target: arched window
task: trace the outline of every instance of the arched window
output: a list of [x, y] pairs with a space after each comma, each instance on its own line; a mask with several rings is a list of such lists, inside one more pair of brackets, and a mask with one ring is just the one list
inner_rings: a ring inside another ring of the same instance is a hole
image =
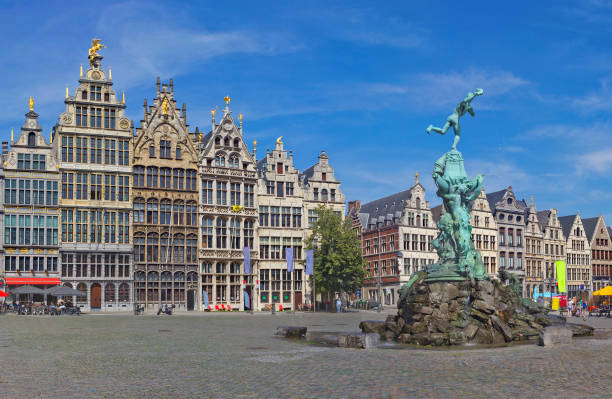
[[157, 199], [151, 198], [147, 200], [147, 223], [152, 224], [158, 224], [158, 203]]
[[36, 145], [36, 135], [34, 132], [30, 132], [28, 135], [28, 147], [35, 147]]
[[233, 143], [233, 147], [238, 148], [239, 146], [240, 141], [239, 140], [237, 137], [236, 139], [234, 139]]
[[226, 137], [224, 140], [224, 145], [227, 147], [231, 146], [230, 145], [230, 141], [229, 137]]
[[154, 271], [149, 271], [147, 275], [147, 280], [150, 282], [154, 282], [159, 280], [159, 276], [158, 272]]
[[160, 213], [159, 220], [160, 224], [165, 224], [169, 225], [171, 222], [171, 200], [167, 199], [162, 199], [160, 203]]
[[147, 275], [147, 300], [150, 302], [157, 302], [159, 298], [159, 276], [158, 272], [150, 271]]
[[157, 262], [159, 258], [158, 256], [159, 244], [159, 237], [157, 233], [149, 233], [147, 236], [147, 262]]
[[85, 296], [77, 297], [77, 302], [81, 303], [85, 303], [87, 302], [88, 292], [87, 287], [85, 283], [79, 283], [76, 288], [78, 290], [85, 294]]
[[215, 156], [215, 166], [221, 167], [225, 167], [225, 154], [223, 153], [217, 153]]
[[159, 185], [157, 184], [158, 174], [158, 168], [149, 166], [148, 168], [147, 166], [147, 187], [150, 187], [155, 188]]
[[[134, 236], [134, 262], [144, 262], [145, 260], [145, 237], [144, 233], [136, 233]], [[143, 278], [144, 280], [144, 276], [143, 274]]]
[[185, 281], [185, 276], [184, 272], [175, 272], [174, 277], [174, 281], [176, 282], [180, 282]]
[[183, 235], [181, 234], [176, 234], [175, 236], [174, 234], [173, 251], [173, 258], [175, 263], [179, 263], [184, 262], [184, 253], [185, 239]]
[[228, 166], [232, 168], [239, 168], [240, 161], [238, 156], [236, 155], [231, 155], [228, 162]]
[[197, 261], [197, 237], [195, 234], [191, 234], [187, 236], [186, 241], [186, 261], [190, 263], [196, 263]]
[[241, 248], [240, 241], [240, 220], [232, 219], [230, 219], [230, 244], [232, 249], [237, 249]]
[[198, 279], [197, 274], [196, 272], [189, 272], [187, 275], [187, 282], [197, 282]]
[[321, 200], [324, 201], [328, 201], [328, 193], [327, 189], [322, 189], [321, 192]]
[[115, 302], [115, 285], [111, 283], [107, 283], [105, 286], [104, 293], [104, 298], [105, 302]]
[[216, 137], [215, 138], [215, 144], [216, 146], [220, 146], [221, 140], [219, 136], [218, 136]]
[[144, 187], [144, 166], [134, 166], [133, 171], [133, 183], [134, 187]]
[[133, 217], [133, 221], [135, 224], [138, 223], [144, 223], [145, 221], [144, 217], [145, 207], [144, 199], [142, 198], [136, 198], [134, 199], [134, 203], [133, 210], [134, 208]]
[[169, 271], [165, 271], [161, 273], [161, 280], [162, 282], [167, 281], [171, 281], [172, 279], [172, 273]]
[[169, 234], [164, 232], [161, 236], [160, 245], [161, 243], [160, 250], [160, 258], [162, 263], [170, 262], [171, 256], [171, 247], [169, 244]]
[[175, 225], [184, 225], [185, 219], [184, 214], [185, 208], [184, 203], [182, 200], [178, 200], [176, 201], [175, 201], [173, 206], [174, 222]]
[[213, 248], [213, 217], [202, 217], [201, 231], [202, 239], [202, 248]]
[[186, 225], [191, 226], [196, 226], [197, 222], [197, 206], [195, 201], [188, 201], [186, 207]]
[[126, 283], [121, 283], [119, 286], [119, 291], [118, 298], [119, 302], [129, 302], [130, 298], [130, 288], [128, 284]]
[[134, 280], [137, 281], [145, 281], [145, 276], [146, 276], [144, 271], [139, 271], [141, 270], [137, 271], [136, 271], [134, 275]]

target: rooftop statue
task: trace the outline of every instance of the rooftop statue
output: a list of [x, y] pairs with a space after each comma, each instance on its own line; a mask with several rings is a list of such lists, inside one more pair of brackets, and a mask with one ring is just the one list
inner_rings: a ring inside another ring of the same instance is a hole
[[460, 118], [466, 114], [466, 112], [475, 117], [475, 113], [471, 105], [471, 102], [475, 97], [483, 94], [483, 90], [479, 88], [473, 92], [469, 92], [466, 96], [456, 107], [452, 114], [448, 116], [445, 125], [441, 128], [431, 125], [427, 128], [427, 132], [429, 135], [432, 130], [442, 135], [445, 134], [452, 125], [455, 135], [454, 142], [451, 148], [455, 150], [460, 139]]
[[90, 49], [89, 50], [89, 57], [88, 55], [89, 61], [91, 66], [94, 66], [96, 59], [96, 58], [100, 57], [98, 53], [96, 52], [98, 51], [105, 47], [105, 45], [101, 43], [100, 44], [100, 39], [94, 39], [96, 38], [92, 39], [92, 45]]

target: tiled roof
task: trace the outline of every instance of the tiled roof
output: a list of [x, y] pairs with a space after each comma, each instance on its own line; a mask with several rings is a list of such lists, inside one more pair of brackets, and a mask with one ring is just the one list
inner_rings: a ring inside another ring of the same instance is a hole
[[549, 220], [551, 212], [550, 210], [545, 210], [543, 211], [537, 212], [537, 216], [539, 225], [542, 232], [545, 230]]
[[564, 236], [567, 239], [571, 230], [573, 224], [576, 217], [576, 215], [569, 215], [567, 216], [559, 217], [558, 219], [560, 223], [563, 230]]
[[362, 205], [359, 212], [361, 213], [368, 214], [370, 218], [385, 216], [385, 218], [388, 214], [397, 215], [398, 211], [400, 216], [404, 208], [403, 201], [411, 199], [411, 193], [409, 189], [386, 197], [378, 199]]
[[594, 217], [590, 218], [583, 218], [582, 221], [583, 227], [588, 238], [589, 242], [592, 242], [594, 233], [596, 229], [597, 223], [599, 219], [599, 217]]

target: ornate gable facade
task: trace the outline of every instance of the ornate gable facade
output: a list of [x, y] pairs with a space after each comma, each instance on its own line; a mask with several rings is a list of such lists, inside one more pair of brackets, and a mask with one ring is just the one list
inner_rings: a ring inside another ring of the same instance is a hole
[[544, 247], [543, 236], [538, 218], [536, 207], [532, 197], [530, 205], [526, 212], [527, 219], [525, 233], [525, 261], [526, 265], [525, 282], [526, 285], [525, 290], [526, 296], [531, 297], [534, 293], [537, 286], [538, 293], [543, 293], [544, 272], [545, 268], [543, 251]]

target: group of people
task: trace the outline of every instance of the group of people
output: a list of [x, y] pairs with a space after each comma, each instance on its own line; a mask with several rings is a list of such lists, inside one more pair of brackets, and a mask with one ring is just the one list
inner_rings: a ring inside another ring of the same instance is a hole
[[585, 318], [588, 313], [588, 306], [587, 302], [582, 300], [582, 298], [573, 297], [567, 304], [567, 317], [576, 316]]
[[41, 302], [24, 302], [16, 301], [10, 304], [6, 302], [0, 304], [0, 311], [5, 313], [9, 312], [13, 312], [19, 315], [43, 315], [41, 314], [57, 315], [65, 313], [67, 309], [72, 309], [75, 307], [70, 299], [65, 300], [61, 298], [54, 302], [49, 302], [49, 304], [45, 304]]

